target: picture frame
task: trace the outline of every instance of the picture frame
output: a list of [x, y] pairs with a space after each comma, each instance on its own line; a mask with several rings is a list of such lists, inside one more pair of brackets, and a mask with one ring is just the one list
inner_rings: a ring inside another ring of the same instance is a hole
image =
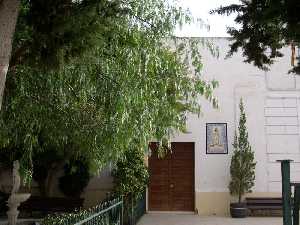
[[206, 154], [228, 154], [228, 147], [227, 128], [227, 123], [206, 123]]

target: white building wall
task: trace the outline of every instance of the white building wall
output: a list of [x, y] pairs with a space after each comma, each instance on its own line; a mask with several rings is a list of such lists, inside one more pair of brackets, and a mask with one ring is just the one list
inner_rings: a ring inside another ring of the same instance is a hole
[[[260, 70], [250, 64], [244, 63], [244, 58], [240, 52], [225, 60], [225, 56], [229, 49], [229, 41], [225, 38], [211, 38], [212, 42], [220, 48], [220, 57], [216, 58], [211, 55], [210, 51], [202, 48], [201, 52], [204, 66], [203, 78], [207, 80], [217, 79], [220, 85], [214, 92], [219, 101], [219, 109], [213, 109], [212, 105], [202, 98], [201, 102], [203, 115], [199, 117], [189, 114], [187, 124], [188, 134], [176, 134], [171, 141], [186, 142], [195, 142], [195, 180], [196, 206], [199, 214], [219, 214], [228, 213], [228, 205], [230, 200], [228, 192], [228, 185], [230, 178], [229, 170], [232, 151], [232, 144], [234, 131], [239, 119], [239, 98], [243, 98], [245, 106], [250, 142], [255, 153], [255, 157], [257, 161], [255, 186], [253, 195], [280, 195], [281, 188], [280, 184], [281, 180], [280, 165], [276, 160], [281, 159], [292, 159], [296, 161], [291, 165], [291, 179], [300, 181], [299, 115], [300, 103], [300, 78], [287, 73], [290, 68], [290, 49], [284, 49], [285, 57], [277, 61], [268, 72]], [[227, 123], [229, 155], [221, 154], [216, 155], [206, 154], [206, 123], [219, 123]], [[226, 203], [221, 206], [219, 201], [214, 204], [207, 201], [213, 201], [215, 195], [221, 197]]]

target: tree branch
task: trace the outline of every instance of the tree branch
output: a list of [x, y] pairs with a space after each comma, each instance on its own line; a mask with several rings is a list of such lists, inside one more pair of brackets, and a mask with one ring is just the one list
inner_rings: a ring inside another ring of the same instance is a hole
[[136, 15], [132, 14], [129, 14], [141, 22], [147, 24], [154, 30], [158, 29], [153, 25], [153, 24], [146, 20]]

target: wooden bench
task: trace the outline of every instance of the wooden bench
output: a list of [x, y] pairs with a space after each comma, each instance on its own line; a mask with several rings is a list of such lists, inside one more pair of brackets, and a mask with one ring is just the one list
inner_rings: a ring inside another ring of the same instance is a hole
[[246, 202], [250, 215], [262, 215], [266, 216], [266, 215], [270, 216], [270, 215], [274, 216], [278, 216], [282, 215], [282, 198], [280, 197], [271, 197], [273, 198], [267, 197], [251, 197], [247, 198], [246, 197]]

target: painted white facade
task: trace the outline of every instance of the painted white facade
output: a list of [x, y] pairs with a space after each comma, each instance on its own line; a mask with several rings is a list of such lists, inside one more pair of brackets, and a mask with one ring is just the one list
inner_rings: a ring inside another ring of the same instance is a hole
[[[300, 181], [299, 115], [300, 111], [300, 77], [287, 73], [291, 66], [291, 50], [287, 48], [283, 50], [285, 57], [280, 59], [266, 72], [258, 69], [252, 65], [243, 62], [244, 58], [240, 52], [225, 60], [225, 56], [229, 49], [229, 40], [225, 38], [212, 38], [211, 40], [220, 48], [220, 57], [215, 59], [207, 49], [202, 48], [201, 53], [204, 65], [203, 78], [207, 80], [216, 79], [220, 85], [214, 92], [219, 102], [219, 108], [215, 109], [205, 100], [201, 100], [203, 116], [189, 115], [187, 123], [189, 134], [179, 134], [173, 137], [172, 142], [195, 142], [195, 192], [208, 193], [228, 192], [228, 185], [230, 177], [229, 171], [234, 131], [239, 119], [239, 111], [238, 104], [241, 97], [244, 101], [247, 118], [247, 124], [250, 142], [255, 153], [255, 157], [257, 161], [254, 194], [258, 192], [264, 193], [268, 192], [281, 193], [281, 181], [280, 164], [275, 160], [280, 159], [291, 159], [295, 160], [291, 165], [291, 180]], [[229, 155], [223, 154], [216, 155], [206, 154], [206, 123], [227, 123]], [[196, 205], [199, 205], [198, 200], [196, 196]]]

